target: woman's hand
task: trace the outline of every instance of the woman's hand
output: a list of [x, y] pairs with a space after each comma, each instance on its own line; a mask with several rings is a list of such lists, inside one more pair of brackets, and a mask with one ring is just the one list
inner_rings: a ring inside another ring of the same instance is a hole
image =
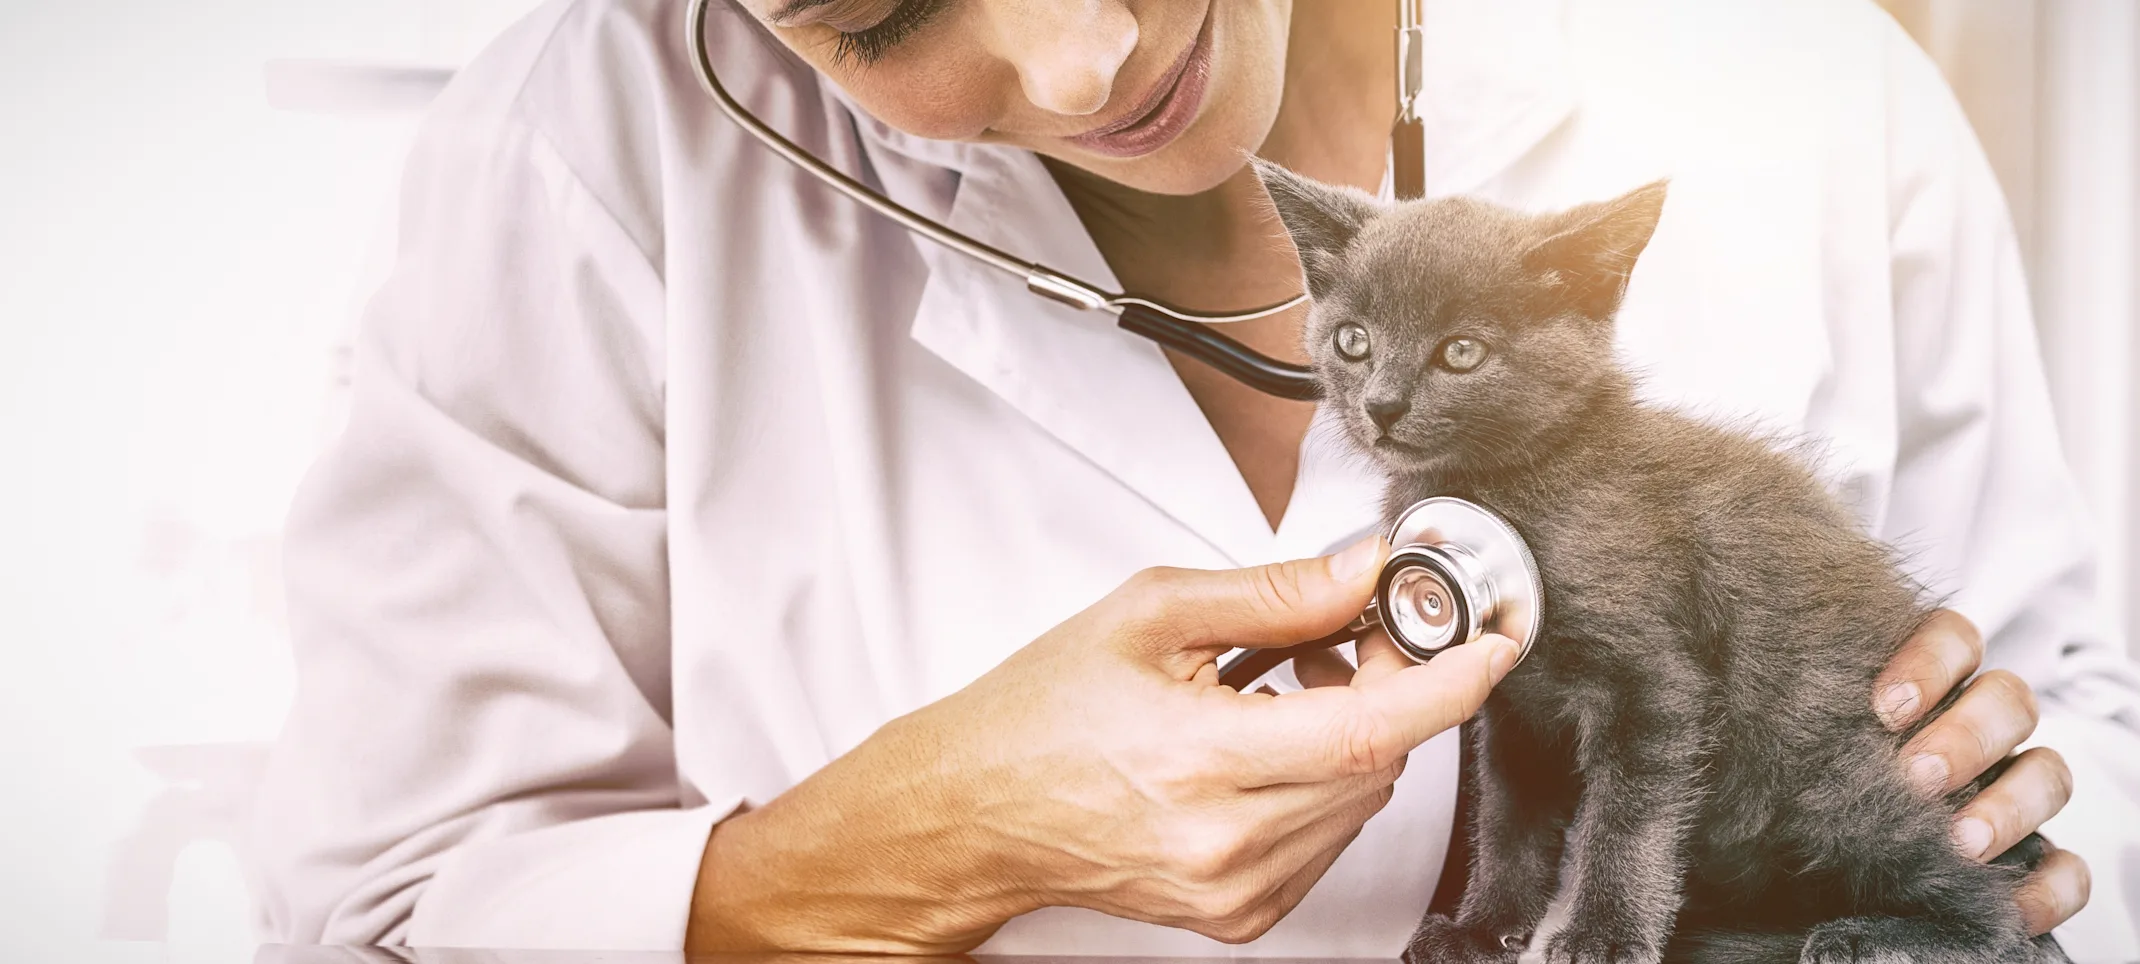
[[[1923, 727], [1902, 751], [1911, 776], [1925, 792], [1944, 794], [1965, 785], [2008, 756], [2035, 729], [2037, 707], [2029, 686], [2009, 671], [1994, 670], [1976, 678], [1953, 704]], [[2037, 746], [2020, 754], [1997, 779], [1960, 810], [1954, 826], [1955, 845], [1966, 855], [1983, 861], [1999, 855], [2062, 809], [2071, 794], [2072, 774], [2054, 750]], [[1875, 710], [1895, 730], [1907, 729], [1978, 668], [1985, 648], [1980, 632], [1965, 618], [1951, 611], [1941, 611], [1903, 647], [1875, 684]], [[2086, 903], [2091, 885], [2088, 867], [2079, 856], [2053, 847], [2016, 896], [2032, 933], [2043, 934], [2072, 916]]]
[[1362, 641], [1360, 668], [1342, 684], [1281, 695], [1236, 692], [1217, 683], [1216, 659], [1233, 646], [1285, 646], [1331, 633], [1362, 611], [1387, 548], [1378, 538], [1329, 557], [1236, 571], [1148, 570], [1029, 645], [964, 690], [896, 721], [759, 810], [727, 819], [710, 835], [685, 942], [688, 950], [957, 951], [975, 947], [1010, 917], [1046, 906], [1077, 906], [1238, 942], [1258, 937], [1298, 903], [1370, 817], [1386, 803], [1409, 750], [1470, 716], [1516, 659], [1514, 643], [1492, 636], [1415, 667], [1384, 639]]

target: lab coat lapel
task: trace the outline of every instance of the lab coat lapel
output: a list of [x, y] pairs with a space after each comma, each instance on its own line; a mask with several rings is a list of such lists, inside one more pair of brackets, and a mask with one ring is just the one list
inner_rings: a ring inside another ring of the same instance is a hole
[[[1118, 329], [1111, 314], [1080, 311], [1033, 296], [1017, 279], [921, 239], [916, 242], [931, 270], [910, 332], [916, 341], [984, 386], [1027, 418], [1189, 529], [1237, 565], [1265, 561], [1272, 551], [1273, 535], [1228, 453], [1158, 347]], [[972, 147], [947, 220], [953, 227], [1018, 255], [1114, 291], [1117, 282], [1072, 209], [1036, 156], [1020, 149]]]
[[[1029, 294], [1018, 280], [918, 237], [914, 241], [930, 272], [912, 324], [911, 337], [1203, 539], [1236, 565], [1275, 559], [1280, 546], [1223, 445], [1158, 348], [1115, 328], [1113, 315], [1078, 311]], [[1503, 171], [1568, 119], [1576, 99], [1565, 41], [1565, 0], [1511, 0], [1485, 5], [1463, 0], [1430, 0], [1427, 6], [1427, 62], [1428, 188], [1431, 195], [1471, 192]], [[941, 194], [907, 184], [885, 183], [895, 198], [997, 247], [1108, 289], [1119, 285], [1060, 190], [1034, 154], [1007, 147], [933, 141], [908, 135], [876, 120], [834, 85], [833, 94], [850, 112], [864, 140], [875, 147], [957, 173], [947, 212]]]

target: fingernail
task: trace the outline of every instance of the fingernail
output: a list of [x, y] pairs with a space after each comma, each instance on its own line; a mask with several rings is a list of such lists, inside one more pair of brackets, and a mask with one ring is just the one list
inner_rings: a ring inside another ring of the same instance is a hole
[[1519, 646], [1514, 642], [1505, 638], [1496, 637], [1494, 642], [1495, 650], [1490, 656], [1490, 672], [1495, 682], [1499, 682], [1514, 666], [1520, 653]]
[[1900, 682], [1888, 686], [1880, 693], [1875, 705], [1876, 713], [1887, 726], [1894, 727], [1915, 710], [1921, 699], [1921, 689], [1914, 682]]
[[1926, 793], [1937, 794], [1944, 791], [1949, 771], [1948, 766], [1943, 757], [1935, 754], [1922, 754], [1910, 761], [1908, 770], [1911, 782]]
[[1987, 822], [1974, 817], [1965, 817], [1956, 822], [1952, 831], [1955, 844], [1964, 856], [1974, 859], [1981, 859], [1991, 844], [1993, 832]]
[[1374, 535], [1355, 543], [1330, 558], [1330, 572], [1333, 578], [1342, 583], [1353, 582], [1368, 572], [1380, 558], [1382, 541], [1380, 535]]

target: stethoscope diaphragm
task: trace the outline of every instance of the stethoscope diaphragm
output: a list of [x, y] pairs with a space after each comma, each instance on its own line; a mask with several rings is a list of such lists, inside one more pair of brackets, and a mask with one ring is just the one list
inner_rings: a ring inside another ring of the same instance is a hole
[[1432, 497], [1411, 505], [1397, 518], [1388, 535], [1392, 549], [1379, 574], [1375, 596], [1361, 616], [1336, 634], [1294, 647], [1241, 651], [1220, 666], [1220, 682], [1238, 689], [1251, 685], [1270, 671], [1303, 651], [1326, 648], [1357, 639], [1377, 626], [1385, 628], [1398, 648], [1416, 662], [1426, 662], [1441, 652], [1491, 633], [1504, 636], [1519, 644], [1518, 664], [1532, 648], [1543, 624], [1544, 592], [1535, 559], [1521, 535], [1500, 516], [1475, 503], [1456, 497]]
[[1543, 587], [1534, 558], [1523, 538], [1500, 516], [1477, 504], [1456, 497], [1433, 497], [1413, 504], [1394, 522], [1389, 537], [1393, 550], [1384, 567], [1375, 601], [1380, 621], [1399, 648], [1421, 663], [1442, 651], [1489, 634], [1502, 635], [1519, 643], [1519, 662], [1535, 642], [1543, 620]]

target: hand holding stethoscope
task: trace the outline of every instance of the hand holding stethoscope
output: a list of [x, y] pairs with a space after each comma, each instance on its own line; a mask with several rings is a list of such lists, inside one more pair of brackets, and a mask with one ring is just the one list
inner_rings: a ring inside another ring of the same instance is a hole
[[1393, 549], [1381, 568], [1373, 598], [1361, 616], [1335, 634], [1285, 649], [1246, 649], [1229, 658], [1220, 667], [1220, 681], [1237, 689], [1251, 685], [1271, 670], [1302, 653], [1355, 640], [1379, 626], [1386, 629], [1399, 651], [1418, 663], [1491, 633], [1517, 642], [1519, 660], [1530, 650], [1542, 626], [1543, 588], [1533, 556], [1519, 534], [1497, 515], [1469, 501], [1439, 496], [1415, 503], [1400, 516], [1386, 537]]
[[[1066, 905], [1240, 942], [1260, 936], [1291, 911], [1394, 795], [1396, 781], [1421, 745], [1470, 718], [1518, 659], [1514, 643], [1493, 636], [1420, 666], [1378, 635], [1361, 641], [1357, 669], [1325, 661], [1306, 674], [1321, 686], [1281, 698], [1214, 694], [1206, 676], [1213, 658], [1233, 645], [1275, 646], [1324, 632], [1364, 606], [1388, 548], [1369, 538], [1333, 555], [1236, 570], [1148, 569], [1007, 657], [967, 686], [896, 720], [766, 804], [727, 821], [713, 839], [708, 876], [697, 890], [687, 946], [709, 951], [772, 947], [936, 954], [972, 949], [1013, 916]], [[785, 903], [751, 895], [794, 893], [797, 880], [807, 895], [831, 882], [838, 897]]]
[[[1221, 665], [1221, 681], [1240, 689], [1299, 653], [1350, 641], [1381, 625], [1401, 650], [1417, 662], [1490, 633], [1511, 637], [1527, 653], [1540, 628], [1544, 601], [1536, 564], [1519, 534], [1490, 510], [1456, 498], [1433, 498], [1410, 507], [1387, 534], [1393, 550], [1381, 572], [1374, 599], [1356, 621], [1327, 637], [1282, 650], [1242, 650]], [[684, 28], [700, 84], [727, 116], [770, 149], [836, 191], [931, 240], [1022, 279], [1031, 293], [1080, 309], [1113, 312], [1121, 328], [1205, 363], [1261, 392], [1310, 401], [1321, 393], [1311, 370], [1263, 355], [1208, 326], [1265, 317], [1304, 303], [1306, 294], [1250, 312], [1201, 315], [1128, 293], [1112, 293], [1042, 265], [1023, 260], [903, 206], [832, 167], [766, 125], [732, 97], [716, 76], [706, 41], [708, 0], [691, 0]], [[1399, 112], [1392, 126], [1391, 159], [1395, 192], [1399, 198], [1419, 198], [1424, 192], [1424, 130], [1418, 111], [1424, 83], [1420, 0], [1398, 0], [1399, 26], [1395, 35]]]

